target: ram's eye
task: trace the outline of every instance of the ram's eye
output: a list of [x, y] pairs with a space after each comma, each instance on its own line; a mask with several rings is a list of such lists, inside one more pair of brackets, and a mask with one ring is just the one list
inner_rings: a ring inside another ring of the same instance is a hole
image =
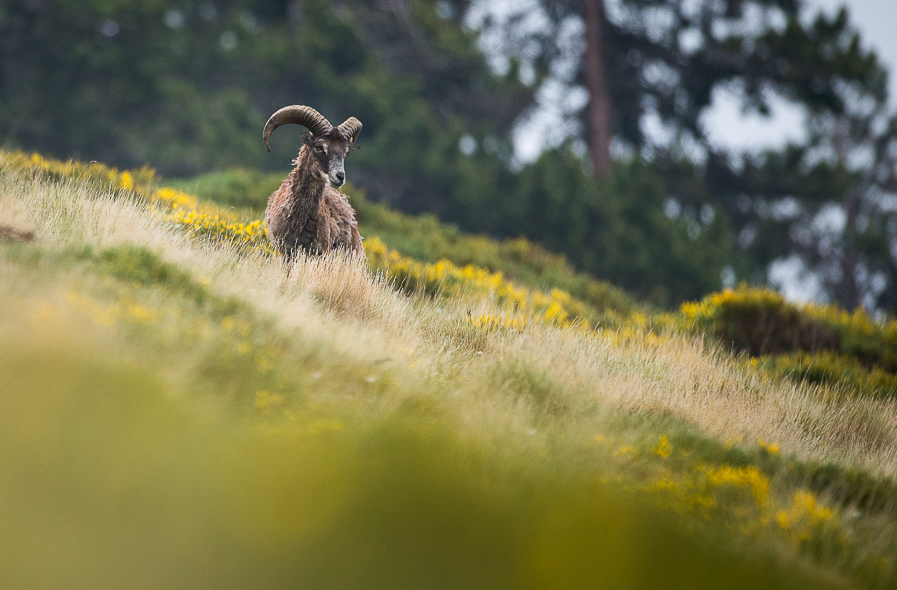
[[317, 145], [314, 147], [314, 151], [319, 153], [324, 151], [323, 147], [319, 145]]

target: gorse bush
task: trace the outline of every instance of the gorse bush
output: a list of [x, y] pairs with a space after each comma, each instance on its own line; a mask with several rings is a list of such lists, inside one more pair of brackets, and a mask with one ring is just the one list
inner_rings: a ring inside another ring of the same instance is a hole
[[410, 292], [450, 298], [468, 294], [491, 295], [496, 304], [514, 317], [508, 319], [509, 324], [523, 328], [526, 322], [524, 318], [535, 317], [562, 327], [583, 324], [587, 327], [598, 322], [598, 312], [573, 298], [566, 292], [554, 288], [548, 293], [537, 290], [529, 290], [506, 280], [501, 273], [493, 273], [483, 268], [471, 265], [460, 267], [445, 259], [434, 264], [420, 262], [388, 249], [378, 237], [365, 240], [365, 250], [372, 268], [382, 270], [400, 287]]
[[897, 321], [889, 319], [873, 320], [862, 308], [850, 313], [833, 306], [799, 305], [788, 302], [779, 294], [769, 290], [742, 285], [737, 289], [711, 294], [700, 302], [683, 304], [680, 315], [674, 322], [684, 329], [713, 336], [736, 349], [758, 359], [763, 367], [776, 374], [800, 381], [835, 384], [863, 393], [894, 395], [897, 391]]
[[769, 290], [743, 286], [736, 290], [728, 290], [710, 295], [698, 303], [684, 303], [681, 310], [685, 322], [691, 322], [694, 329], [701, 332], [716, 335], [739, 350], [744, 351], [752, 356], [797, 351], [835, 350], [839, 348], [838, 334], [832, 329], [788, 302], [779, 294]]
[[73, 161], [65, 162], [44, 157], [36, 153], [29, 154], [19, 151], [2, 151], [2, 165], [10, 168], [27, 170], [32, 180], [48, 179], [57, 180], [68, 180], [75, 178], [105, 189], [105, 188], [146, 191], [157, 184], [158, 180], [153, 169], [146, 167], [135, 170], [120, 171], [116, 168], [95, 162], [86, 164]]
[[240, 219], [237, 213], [221, 208], [215, 203], [200, 200], [197, 196], [159, 185], [159, 179], [150, 167], [123, 171], [94, 162], [87, 164], [72, 161], [66, 162], [45, 158], [40, 155], [15, 152], [3, 152], [3, 165], [27, 170], [33, 179], [38, 180], [42, 178], [60, 180], [75, 178], [81, 179], [99, 188], [123, 191], [142, 196], [167, 220], [185, 228], [193, 235], [200, 237], [207, 236], [241, 247], [257, 248], [263, 251], [272, 252], [267, 240], [266, 230], [260, 220], [245, 221]]

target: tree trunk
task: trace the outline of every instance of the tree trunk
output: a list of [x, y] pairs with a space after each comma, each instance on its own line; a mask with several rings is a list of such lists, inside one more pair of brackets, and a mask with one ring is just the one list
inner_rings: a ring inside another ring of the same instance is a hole
[[586, 42], [585, 56], [586, 82], [589, 98], [587, 118], [589, 148], [595, 175], [602, 176], [608, 172], [611, 164], [610, 155], [611, 132], [610, 128], [611, 106], [606, 84], [602, 30], [605, 18], [603, 0], [583, 0], [583, 15], [585, 24]]
[[835, 291], [838, 295], [838, 303], [845, 309], [852, 310], [860, 306], [862, 302], [857, 273], [859, 263], [856, 240], [859, 232], [858, 224], [859, 210], [859, 199], [851, 188], [844, 202], [845, 224], [843, 251], [840, 262], [842, 275], [840, 288]]
[[[856, 186], [851, 186], [842, 199], [842, 205], [845, 216], [845, 226], [842, 238], [842, 250], [839, 262], [841, 274], [841, 280], [839, 285], [835, 285], [834, 291], [837, 302], [843, 309], [852, 310], [860, 306], [862, 302], [861, 286], [858, 279], [859, 261], [857, 239], [859, 232], [860, 188]], [[837, 123], [835, 127], [832, 139], [834, 148], [838, 158], [845, 166], [850, 154], [849, 130], [846, 123]]]

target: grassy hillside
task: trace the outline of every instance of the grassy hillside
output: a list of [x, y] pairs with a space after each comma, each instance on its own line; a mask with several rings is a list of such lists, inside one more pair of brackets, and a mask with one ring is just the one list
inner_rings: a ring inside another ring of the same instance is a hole
[[[890, 396], [844, 395], [838, 388], [773, 379], [752, 363], [684, 330], [651, 330], [664, 322], [633, 313], [612, 330], [596, 326], [577, 312], [584, 303], [565, 291], [515, 283], [491, 269], [417, 260], [383, 246], [368, 252], [379, 272], [339, 256], [297, 260], [288, 273], [270, 254], [260, 224], [216, 204], [160, 187], [149, 171], [125, 172], [0, 152], [0, 343], [0, 568], [9, 588], [597, 588], [886, 588], [896, 586], [897, 404]], [[693, 329], [708, 314], [692, 309]], [[388, 277], [406, 281], [398, 291]]]
[[[847, 395], [897, 396], [897, 320], [870, 318], [862, 309], [849, 313], [833, 306], [793, 305], [773, 291], [744, 287], [710, 295], [700, 302], [684, 304], [677, 314], [658, 314], [610, 284], [575, 271], [564, 258], [522, 238], [499, 241], [484, 236], [468, 235], [430, 215], [408, 216], [366, 200], [363, 192], [348, 188], [363, 232], [368, 238], [366, 249], [373, 266], [407, 291], [450, 297], [462, 290], [491, 293], [504, 303], [534, 298], [524, 291], [535, 289], [542, 313], [551, 316], [556, 324], [582, 322], [600, 328], [672, 331], [710, 337], [719, 343], [750, 356], [750, 362], [771, 375], [832, 386]], [[175, 182], [178, 187], [221, 206], [233, 208], [248, 219], [261, 217], [268, 195], [280, 185], [282, 174], [269, 175], [240, 168]], [[509, 316], [483, 318], [484, 325], [523, 326], [527, 320], [513, 308]]]
[[[607, 282], [597, 280], [585, 274], [576, 272], [563, 256], [552, 253], [525, 239], [494, 240], [484, 236], [463, 234], [456, 226], [440, 222], [431, 215], [411, 216], [400, 213], [366, 199], [363, 192], [349, 185], [346, 189], [356, 210], [362, 236], [375, 237], [392, 251], [419, 262], [433, 264], [446, 260], [459, 267], [470, 265], [507, 276], [519, 285], [549, 290], [553, 288], [564, 290], [584, 304], [582, 313], [595, 323], [616, 323], [620, 318], [639, 310], [640, 306], [626, 293]], [[175, 181], [172, 186], [234, 210], [247, 217], [261, 218], [269, 195], [279, 187], [286, 173], [267, 174], [241, 169], [235, 169], [224, 172], [212, 173], [193, 179]]]

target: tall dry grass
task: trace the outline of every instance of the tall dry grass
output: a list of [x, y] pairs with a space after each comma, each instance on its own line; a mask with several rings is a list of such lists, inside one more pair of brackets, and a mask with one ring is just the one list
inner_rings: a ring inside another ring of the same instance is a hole
[[[647, 334], [626, 338], [615, 332], [560, 330], [534, 320], [524, 331], [500, 330], [483, 334], [470, 326], [469, 317], [501, 313], [486, 296], [466, 296], [447, 301], [414, 300], [396, 292], [382, 276], [374, 276], [363, 264], [339, 253], [323, 257], [298, 257], [288, 269], [279, 260], [252, 253], [239, 253], [211, 242], [194, 242], [158, 219], [146, 205], [124, 194], [101, 193], [80, 182], [39, 183], [6, 169], [0, 209], [0, 224], [36, 231], [37, 240], [57, 246], [88, 246], [100, 249], [125, 244], [145, 246], [168, 261], [187, 269], [220, 296], [237, 298], [272, 318], [278, 330], [315, 343], [356, 363], [388, 369], [396, 382], [430, 383], [440, 394], [428, 402], [457, 419], [469, 436], [492, 438], [505, 429], [524, 434], [546, 424], [561, 425], [566, 431], [599, 432], [608, 413], [621, 410], [673, 417], [693, 425], [706, 435], [728, 441], [775, 441], [783, 451], [799, 458], [858, 466], [889, 477], [897, 477], [897, 401], [858, 397], [843, 399], [831, 391], [773, 380], [744, 367], [724, 352], [688, 336]], [[396, 388], [396, 399], [380, 399], [372, 403], [383, 412], [404, 404], [403, 395], [417, 395], [417, 387]], [[519, 391], [533, 375], [542, 382], [543, 398], [522, 396]], [[363, 406], [371, 400], [354, 400]]]

